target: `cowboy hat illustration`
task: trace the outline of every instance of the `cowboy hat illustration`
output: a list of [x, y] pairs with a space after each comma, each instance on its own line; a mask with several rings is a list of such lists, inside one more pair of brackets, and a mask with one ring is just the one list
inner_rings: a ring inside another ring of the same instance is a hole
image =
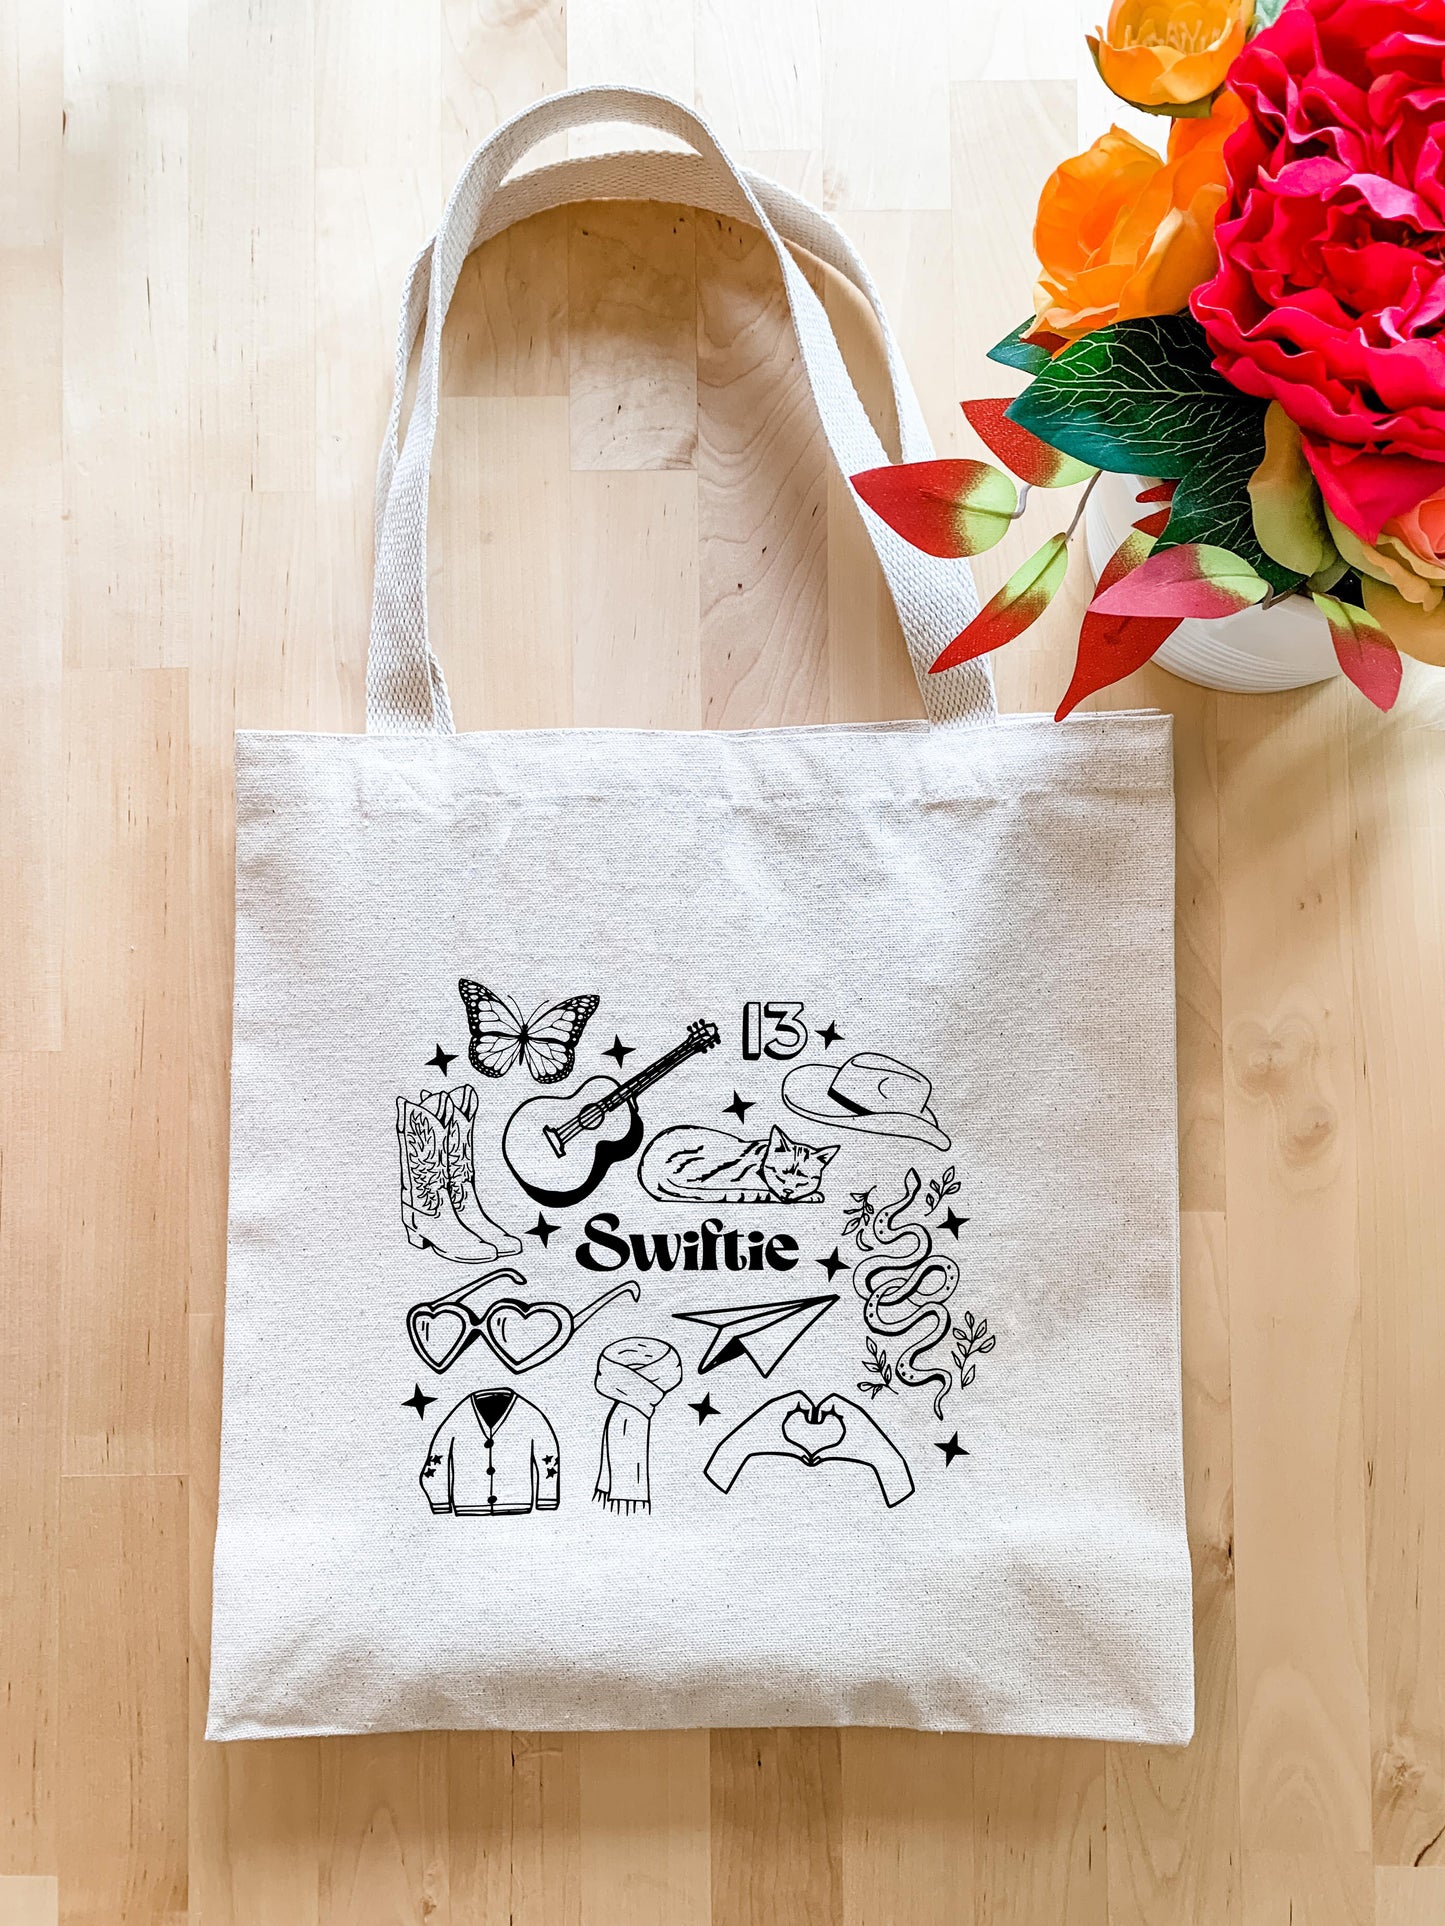
[[922, 1141], [944, 1152], [952, 1144], [929, 1105], [932, 1087], [928, 1078], [912, 1067], [882, 1054], [859, 1052], [835, 1069], [827, 1064], [802, 1065], [787, 1073], [781, 1095], [788, 1108], [809, 1120], [872, 1133], [901, 1136]]

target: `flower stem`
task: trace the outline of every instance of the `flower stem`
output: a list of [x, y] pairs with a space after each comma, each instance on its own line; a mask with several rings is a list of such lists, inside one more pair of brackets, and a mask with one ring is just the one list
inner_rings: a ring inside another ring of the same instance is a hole
[[1084, 487], [1073, 517], [1065, 532], [1065, 541], [1071, 539], [1085, 511], [1089, 498], [1103, 471], [1097, 470]]

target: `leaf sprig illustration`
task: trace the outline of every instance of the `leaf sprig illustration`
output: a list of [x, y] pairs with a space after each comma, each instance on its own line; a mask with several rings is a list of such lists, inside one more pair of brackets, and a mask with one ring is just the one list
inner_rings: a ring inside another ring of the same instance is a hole
[[960, 1194], [962, 1188], [957, 1176], [955, 1166], [949, 1165], [940, 1176], [936, 1177], [929, 1184], [925, 1199], [925, 1208], [928, 1213], [932, 1213], [947, 1197]]
[[959, 1389], [967, 1388], [976, 1378], [976, 1357], [992, 1352], [996, 1344], [996, 1335], [988, 1331], [987, 1319], [976, 1320], [973, 1313], [964, 1311], [955, 1335], [954, 1360], [960, 1372]]
[[872, 1220], [875, 1208], [872, 1201], [872, 1187], [865, 1191], [850, 1193], [850, 1204], [845, 1214], [843, 1226], [844, 1235], [855, 1235]]
[[872, 1399], [885, 1390], [897, 1395], [897, 1387], [894, 1381], [894, 1371], [885, 1350], [870, 1336], [865, 1340], [867, 1355], [861, 1368], [868, 1376], [857, 1382], [857, 1389]]

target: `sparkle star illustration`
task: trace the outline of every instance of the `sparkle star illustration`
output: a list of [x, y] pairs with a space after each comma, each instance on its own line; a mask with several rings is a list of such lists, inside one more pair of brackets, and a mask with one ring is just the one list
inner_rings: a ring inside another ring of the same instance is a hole
[[416, 1410], [418, 1417], [424, 1417], [426, 1408], [433, 1402], [438, 1401], [433, 1397], [422, 1393], [419, 1384], [414, 1386], [414, 1391], [411, 1397], [401, 1402], [404, 1408], [412, 1408]]
[[443, 1077], [447, 1077], [449, 1064], [455, 1060], [457, 1053], [446, 1052], [438, 1042], [433, 1054], [427, 1061], [429, 1067], [433, 1067], [439, 1071]]
[[545, 1250], [550, 1236], [558, 1230], [561, 1226], [549, 1222], [539, 1210], [538, 1222], [533, 1226], [526, 1229], [525, 1234], [536, 1237]]
[[690, 1401], [690, 1407], [697, 1412], [699, 1425], [703, 1423], [710, 1417], [718, 1414], [717, 1409], [713, 1404], [709, 1394], [705, 1394], [700, 1401]]
[[941, 1222], [940, 1228], [948, 1231], [957, 1239], [960, 1228], [971, 1220], [966, 1217], [960, 1217], [951, 1207]]
[[946, 1467], [951, 1465], [955, 1458], [970, 1454], [961, 1445], [956, 1431], [949, 1440], [936, 1442], [935, 1447], [943, 1453], [945, 1460]]
[[825, 1047], [831, 1049], [835, 1043], [843, 1040], [843, 1034], [837, 1029], [831, 1020], [827, 1025], [821, 1026], [816, 1033]]
[[635, 1047], [624, 1045], [619, 1036], [615, 1035], [613, 1045], [602, 1053], [615, 1061], [620, 1069], [623, 1065], [626, 1056], [634, 1053]]
[[847, 1261], [842, 1259], [836, 1246], [828, 1256], [818, 1258], [814, 1260], [824, 1269], [831, 1283], [839, 1271], [848, 1269]]
[[744, 1121], [748, 1110], [756, 1106], [752, 1100], [743, 1100], [735, 1089], [731, 1103], [723, 1107], [726, 1112], [735, 1116], [740, 1123]]

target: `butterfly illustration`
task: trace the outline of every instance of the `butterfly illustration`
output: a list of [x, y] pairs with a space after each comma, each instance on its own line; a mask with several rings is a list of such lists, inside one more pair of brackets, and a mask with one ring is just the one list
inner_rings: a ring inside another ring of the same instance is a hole
[[551, 1005], [542, 1004], [524, 1021], [515, 1002], [475, 981], [459, 979], [459, 989], [469, 1022], [468, 1060], [482, 1076], [503, 1077], [522, 1059], [535, 1082], [552, 1084], [572, 1074], [576, 1045], [600, 1002], [598, 995], [571, 996]]

